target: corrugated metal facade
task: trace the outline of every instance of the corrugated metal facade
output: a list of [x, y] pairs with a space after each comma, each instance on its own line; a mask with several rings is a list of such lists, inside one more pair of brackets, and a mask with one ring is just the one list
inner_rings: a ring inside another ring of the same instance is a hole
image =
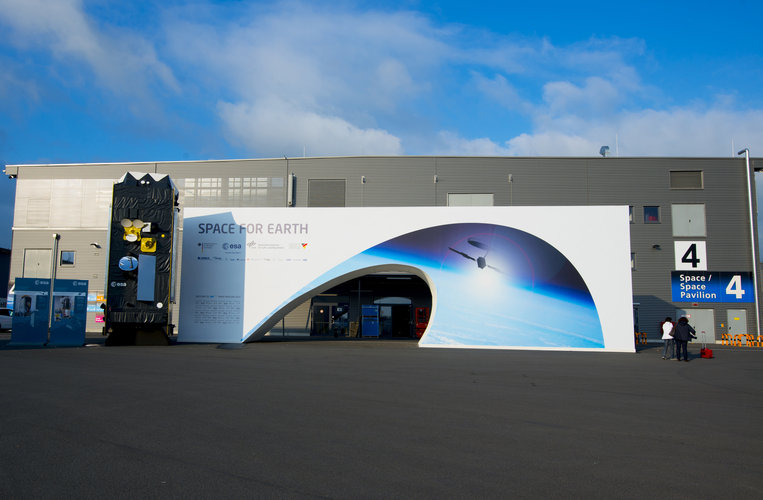
[[[128, 171], [168, 173], [180, 191], [180, 206], [287, 206], [288, 190], [293, 178], [293, 206], [308, 206], [310, 181], [334, 180], [345, 181], [344, 206], [446, 206], [449, 194], [464, 193], [492, 194], [496, 206], [632, 205], [631, 247], [636, 263], [633, 273], [633, 301], [639, 304], [639, 328], [656, 338], [660, 319], [674, 315], [676, 308], [714, 308], [716, 340], [725, 332], [726, 309], [747, 309], [749, 332], [755, 332], [754, 306], [743, 304], [704, 304], [672, 303], [670, 274], [674, 267], [674, 240], [706, 240], [709, 270], [752, 272], [751, 242], [758, 237], [750, 231], [744, 160], [729, 158], [524, 158], [498, 157], [331, 157], [220, 161], [65, 165], [26, 165], [6, 166], [6, 173], [18, 177], [10, 280], [23, 275], [24, 248], [52, 248], [52, 232], [61, 233], [59, 249], [76, 251], [76, 265], [58, 268], [57, 277], [89, 279], [91, 293], [103, 294], [109, 197], [110, 184]], [[705, 206], [706, 237], [674, 237], [672, 227], [671, 204], [697, 204]], [[702, 171], [703, 189], [670, 189], [671, 171]], [[644, 223], [644, 206], [659, 206], [660, 223]], [[89, 329], [96, 332], [95, 313], [89, 313]], [[289, 320], [296, 326], [305, 322], [301, 317]]]

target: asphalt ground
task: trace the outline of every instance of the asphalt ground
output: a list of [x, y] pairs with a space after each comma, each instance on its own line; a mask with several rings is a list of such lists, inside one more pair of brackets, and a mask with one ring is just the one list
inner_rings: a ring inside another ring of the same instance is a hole
[[691, 346], [691, 362], [662, 361], [658, 346], [641, 349], [635, 354], [439, 349], [423, 349], [408, 341], [296, 341], [255, 343], [236, 349], [210, 345], [174, 345], [166, 347], [0, 348], [0, 498], [700, 498], [763, 498], [763, 351], [756, 349], [715, 349], [715, 360], [698, 359], [698, 346]]

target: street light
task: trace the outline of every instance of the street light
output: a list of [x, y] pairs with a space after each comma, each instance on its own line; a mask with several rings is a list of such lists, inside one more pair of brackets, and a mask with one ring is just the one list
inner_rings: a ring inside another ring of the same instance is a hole
[[751, 247], [753, 270], [753, 277], [755, 304], [755, 312], [757, 335], [759, 338], [761, 334], [760, 323], [760, 315], [758, 303], [758, 267], [755, 236], [755, 229], [753, 207], [752, 185], [749, 156], [749, 148], [745, 148], [736, 154], [740, 155], [744, 154], [745, 158], [745, 176], [747, 183], [749, 215], [749, 219], [751, 235]]
[[59, 233], [52, 233], [53, 243], [53, 248], [50, 275], [49, 301], [48, 310], [48, 342], [50, 339], [50, 332], [52, 325], [54, 286], [56, 277], [57, 265], [58, 244], [61, 236]]

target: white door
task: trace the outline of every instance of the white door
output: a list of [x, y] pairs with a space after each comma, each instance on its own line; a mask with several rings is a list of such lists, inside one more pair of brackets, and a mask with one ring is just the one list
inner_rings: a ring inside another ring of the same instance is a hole
[[24, 260], [23, 264], [22, 277], [31, 278], [50, 278], [51, 274], [51, 257], [52, 251], [49, 249], [24, 249]]
[[676, 309], [676, 322], [681, 316], [686, 316], [690, 324], [696, 331], [697, 340], [694, 342], [707, 343], [711, 344], [715, 343], [714, 316], [714, 309]]
[[747, 325], [747, 311], [743, 309], [727, 309], [728, 334], [733, 335], [745, 334], [749, 333]]

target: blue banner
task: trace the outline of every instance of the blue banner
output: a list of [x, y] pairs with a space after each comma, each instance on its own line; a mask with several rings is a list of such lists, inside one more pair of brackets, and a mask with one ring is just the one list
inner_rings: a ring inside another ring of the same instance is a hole
[[88, 280], [79, 280], [56, 279], [54, 284], [53, 303], [53, 320], [51, 325], [49, 346], [82, 346], [85, 342], [85, 336], [87, 313], [87, 306]]
[[671, 271], [672, 293], [672, 302], [681, 302], [754, 303], [754, 289], [752, 276], [751, 272], [724, 272], [702, 271]]
[[50, 279], [36, 278], [15, 278], [14, 312], [12, 322], [12, 333], [10, 345], [43, 345], [47, 343], [48, 337], [48, 326]]

